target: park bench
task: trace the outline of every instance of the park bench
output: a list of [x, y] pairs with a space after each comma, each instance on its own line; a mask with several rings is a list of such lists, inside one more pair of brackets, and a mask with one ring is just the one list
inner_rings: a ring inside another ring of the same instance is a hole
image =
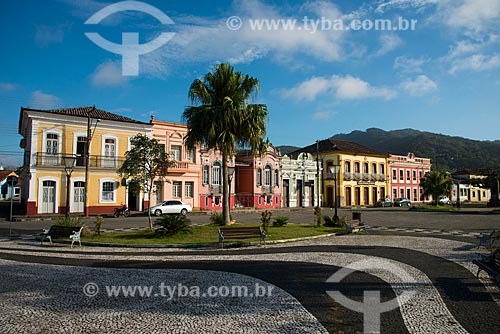
[[346, 230], [348, 233], [361, 232], [365, 231], [365, 225], [358, 220], [352, 220], [348, 222], [346, 222]]
[[496, 280], [496, 282], [500, 283], [500, 250], [497, 249], [495, 252], [486, 256], [483, 255], [481, 259], [477, 260], [473, 260], [473, 263], [477, 265], [478, 268], [477, 277], [482, 269], [485, 271]]
[[260, 227], [220, 227], [219, 230], [219, 247], [223, 249], [223, 244], [224, 240], [229, 239], [246, 239], [260, 237], [260, 244], [265, 243], [266, 234], [264, 230]]
[[41, 243], [42, 245], [44, 240], [48, 239], [52, 245], [52, 239], [63, 239], [68, 238], [72, 240], [71, 247], [73, 247], [74, 242], [78, 242], [81, 247], [81, 243], [80, 238], [83, 227], [64, 226], [53, 225], [48, 229], [44, 229], [40, 235], [41, 239]]
[[491, 233], [484, 233], [479, 236], [478, 235], [479, 241], [477, 248], [478, 248], [482, 246], [489, 248], [490, 250], [494, 242], [500, 238], [500, 231], [493, 230]]

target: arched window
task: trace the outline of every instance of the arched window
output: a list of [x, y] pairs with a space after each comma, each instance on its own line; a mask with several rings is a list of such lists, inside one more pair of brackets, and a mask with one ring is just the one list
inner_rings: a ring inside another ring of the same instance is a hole
[[345, 171], [346, 173], [350, 173], [351, 171], [351, 163], [350, 161], [346, 161], [345, 164]]
[[257, 171], [257, 181], [256, 179], [257, 186], [262, 186], [262, 169], [259, 168]]
[[359, 162], [355, 162], [354, 165], [354, 172], [356, 173], [360, 173], [360, 164]]
[[203, 185], [208, 185], [209, 183], [209, 167], [210, 166], [206, 165], [204, 166], [203, 167]]
[[372, 165], [372, 174], [377, 174], [377, 165], [378, 164], [374, 163]]
[[267, 186], [271, 186], [271, 166], [267, 165], [265, 168], [264, 173], [264, 185]]
[[212, 174], [212, 184], [215, 185], [220, 185], [221, 183], [221, 167], [220, 162], [217, 161], [213, 163]]
[[279, 185], [279, 172], [280, 171], [276, 170], [274, 172], [274, 186], [278, 187]]

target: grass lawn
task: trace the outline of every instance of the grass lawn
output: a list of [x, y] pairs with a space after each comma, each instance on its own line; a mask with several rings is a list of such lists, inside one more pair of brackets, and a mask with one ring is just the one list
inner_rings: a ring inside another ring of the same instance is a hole
[[438, 206], [424, 205], [422, 206], [415, 206], [410, 208], [410, 210], [420, 212], [441, 212], [458, 211], [458, 209], [454, 207], [448, 206]]
[[[208, 225], [204, 226], [193, 226], [190, 233], [180, 233], [176, 235], [168, 237], [158, 236], [155, 233], [148, 230], [128, 232], [103, 233], [99, 236], [94, 235], [82, 237], [82, 241], [89, 242], [128, 244], [185, 244], [208, 243], [218, 243], [218, 226]], [[310, 225], [302, 225], [291, 224], [281, 227], [270, 227], [269, 226], [266, 241], [285, 239], [289, 239], [327, 234], [342, 231], [342, 228], [334, 228], [321, 226], [317, 227]], [[261, 226], [255, 224], [235, 224], [234, 227], [238, 227]], [[244, 241], [259, 241], [259, 237], [254, 239], [247, 239]]]

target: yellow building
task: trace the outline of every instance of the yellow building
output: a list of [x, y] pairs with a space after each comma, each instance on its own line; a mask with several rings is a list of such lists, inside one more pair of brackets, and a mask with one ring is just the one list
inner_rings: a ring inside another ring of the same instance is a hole
[[[335, 204], [335, 180], [338, 187], [337, 195], [338, 199], [338, 205], [342, 207], [359, 206], [370, 206], [375, 205], [378, 200], [383, 199], [388, 195], [389, 184], [389, 180], [387, 176], [387, 163], [388, 155], [383, 154], [369, 148], [350, 141], [327, 139], [301, 149], [301, 152], [307, 152], [319, 157], [322, 166], [321, 171], [323, 201], [322, 205], [328, 207], [333, 207]], [[338, 166], [338, 173], [334, 173], [334, 166]]]
[[[66, 204], [68, 204], [70, 213], [85, 213], [85, 184], [88, 183], [87, 214], [112, 213], [115, 207], [126, 204], [133, 210], [142, 210], [141, 196], [128, 191], [128, 187], [122, 184], [117, 171], [124, 159], [125, 152], [130, 149], [130, 138], [139, 133], [151, 135], [152, 125], [91, 107], [85, 107], [45, 110], [41, 110], [21, 107], [18, 133], [22, 136], [21, 146], [24, 150], [24, 167], [22, 179], [22, 199], [26, 207], [27, 214], [43, 214], [66, 213]], [[88, 132], [90, 141], [88, 172], [86, 174], [86, 151]], [[65, 168], [65, 164], [74, 159], [74, 166]], [[70, 173], [69, 188], [67, 181]]]

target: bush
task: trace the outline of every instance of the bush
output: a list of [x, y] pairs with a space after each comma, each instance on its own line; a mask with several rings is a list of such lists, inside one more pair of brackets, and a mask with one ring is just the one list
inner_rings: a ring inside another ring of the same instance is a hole
[[215, 212], [212, 212], [210, 216], [210, 220], [212, 223], [212, 225], [223, 226], [225, 225], [222, 213], [214, 211]]
[[54, 225], [61, 226], [78, 227], [82, 226], [82, 225], [80, 221], [80, 217], [70, 217], [72, 216], [67, 217], [63, 216], [65, 217], [59, 217], [55, 219]]
[[172, 236], [180, 232], [190, 232], [190, 227], [191, 221], [186, 216], [180, 215], [166, 215], [156, 220], [156, 224], [160, 226], [159, 228], [155, 230], [155, 233], [164, 236]]
[[267, 230], [271, 221], [272, 212], [268, 210], [266, 210], [262, 212], [261, 217], [261, 221], [263, 229], [267, 232]]
[[323, 218], [324, 220], [324, 224], [322, 224], [326, 227], [344, 227], [346, 223], [345, 224], [347, 217], [345, 216], [337, 220], [334, 219], [334, 217], [330, 217], [325, 215]]
[[101, 216], [97, 216], [95, 222], [94, 221], [95, 227], [95, 229], [94, 230], [96, 235], [100, 236], [100, 233], [102, 228], [103, 218]]
[[289, 218], [285, 216], [277, 216], [273, 218], [274, 220], [272, 226], [275, 227], [281, 227], [287, 224], [287, 222]]

